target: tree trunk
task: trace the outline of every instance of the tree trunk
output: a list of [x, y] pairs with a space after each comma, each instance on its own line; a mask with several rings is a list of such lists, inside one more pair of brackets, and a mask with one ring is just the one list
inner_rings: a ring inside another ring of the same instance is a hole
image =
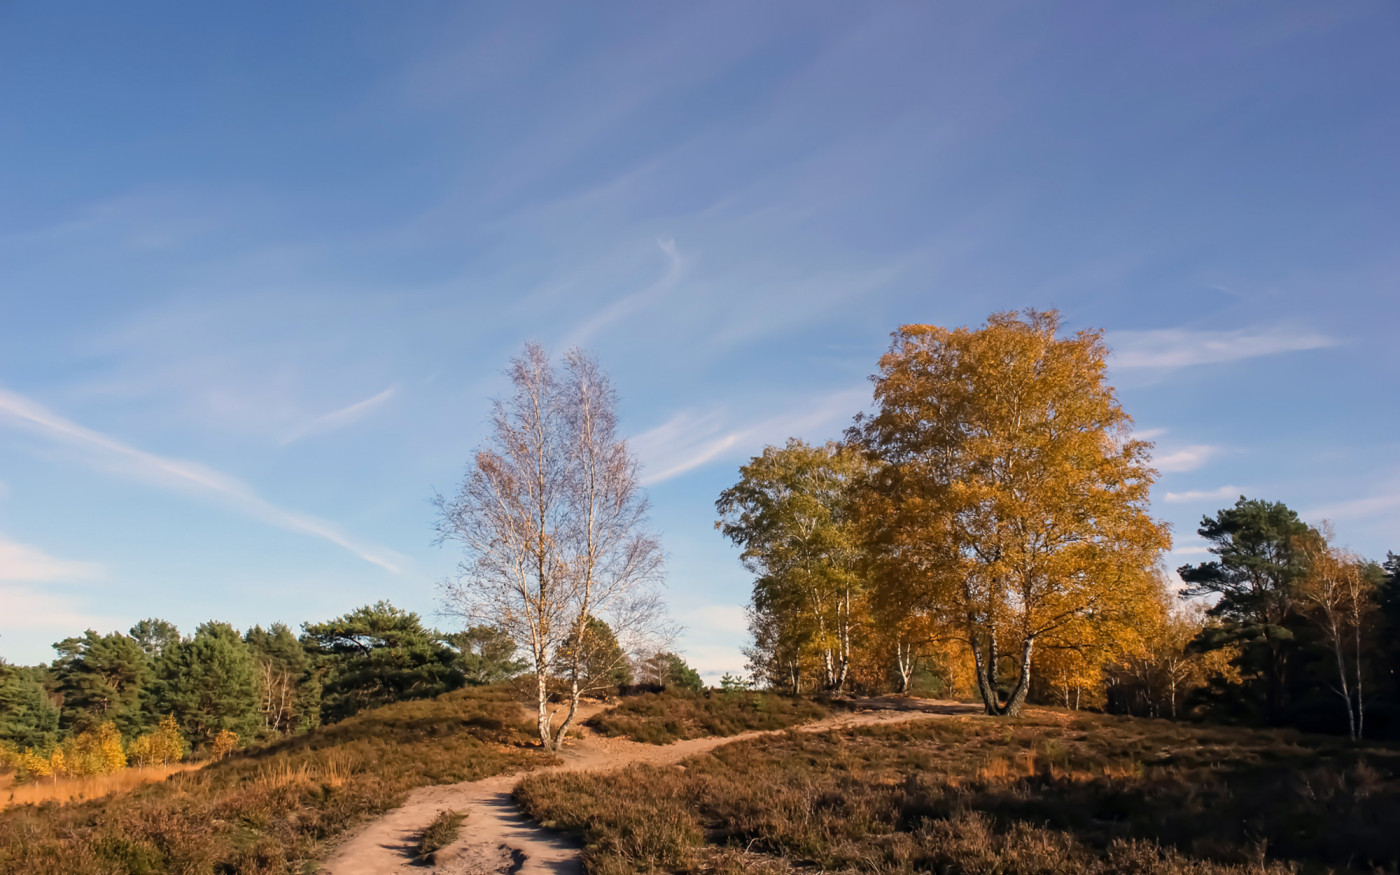
[[1031, 673], [1031, 661], [1034, 639], [1032, 635], [1024, 642], [1020, 664], [1020, 676], [1016, 685], [1007, 701], [998, 712], [1003, 716], [1017, 716], [1023, 707], [1029, 688]]
[[907, 694], [910, 685], [912, 670], [912, 643], [905, 643], [897, 638], [896, 643], [896, 656], [897, 668], [900, 678], [900, 686], [899, 691], [900, 695]]
[[994, 687], [989, 686], [988, 673], [984, 660], [984, 656], [978, 636], [977, 630], [973, 626], [970, 630], [969, 639], [973, 653], [978, 690], [983, 702], [986, 713], [990, 715], [995, 715], [999, 713], [999, 704], [997, 692]]
[[535, 655], [536, 678], [537, 682], [538, 730], [543, 749], [552, 752], [555, 748], [551, 725], [552, 715], [548, 707], [547, 672], [547, 661], [541, 651], [537, 647]]
[[1355, 683], [1356, 739], [1364, 738], [1364, 711], [1361, 633], [1361, 616], [1355, 615], [1353, 621], [1354, 644], [1355, 654], [1354, 673]]
[[580, 694], [577, 669], [575, 669], [571, 684], [571, 692], [569, 710], [563, 722], [555, 734], [554, 741], [556, 750], [562, 746], [565, 738], [575, 719], [578, 709]]

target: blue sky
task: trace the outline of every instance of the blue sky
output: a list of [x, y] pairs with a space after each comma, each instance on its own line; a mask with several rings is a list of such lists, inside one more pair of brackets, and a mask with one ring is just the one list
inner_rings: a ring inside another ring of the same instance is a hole
[[961, 4], [934, 3], [356, 4], [0, 4], [0, 655], [18, 663], [52, 659], [49, 643], [88, 627], [112, 631], [154, 614], [188, 629], [210, 617], [246, 624], [324, 619], [381, 597], [431, 616], [435, 586], [458, 557], [432, 545], [430, 495], [460, 480], [506, 360], [527, 341], [587, 347], [614, 376], [669, 556], [669, 596], [687, 656], [708, 675], [740, 669], [747, 576], [713, 527], [713, 500], [747, 457], [788, 436], [834, 438], [869, 399], [868, 377], [898, 323], [975, 324], [999, 309], [1059, 307], [1069, 326], [1106, 329], [1122, 403], [1159, 448], [1154, 510], [1176, 528], [1174, 565], [1200, 557], [1197, 521], [1239, 493], [1286, 501], [1311, 520], [1333, 519], [1340, 541], [1374, 558], [1400, 546], [1400, 349], [1394, 341], [1400, 309], [1400, 8], [1392, 3]]

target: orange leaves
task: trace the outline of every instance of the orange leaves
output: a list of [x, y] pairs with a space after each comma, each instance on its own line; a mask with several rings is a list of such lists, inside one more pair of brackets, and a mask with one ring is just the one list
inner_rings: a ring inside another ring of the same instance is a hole
[[981, 329], [907, 325], [898, 330], [875, 378], [877, 411], [859, 427], [865, 448], [888, 463], [877, 484], [886, 554], [909, 577], [929, 582], [930, 609], [972, 639], [1028, 642], [1047, 635], [1098, 634], [1115, 623], [1126, 632], [1143, 591], [1140, 579], [1169, 544], [1167, 528], [1148, 516], [1148, 495], [1155, 473], [1148, 465], [1148, 445], [1124, 437], [1130, 421], [1104, 377], [1107, 348], [1097, 330], [1060, 338], [1057, 312], [995, 313]]

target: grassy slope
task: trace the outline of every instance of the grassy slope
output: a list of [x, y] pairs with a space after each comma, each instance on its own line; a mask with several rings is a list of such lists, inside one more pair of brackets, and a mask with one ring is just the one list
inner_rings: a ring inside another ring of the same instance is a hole
[[23, 806], [0, 812], [0, 872], [128, 873], [312, 873], [330, 838], [400, 803], [412, 787], [474, 779], [543, 763], [543, 755], [520, 746], [531, 742], [531, 728], [519, 724], [519, 707], [502, 688], [476, 688], [429, 700], [404, 702], [360, 714], [338, 724], [264, 748], [239, 753], [221, 762], [104, 800], [68, 805]]
[[826, 717], [830, 709], [808, 699], [788, 697], [768, 692], [724, 692], [694, 693], [686, 691], [668, 691], [663, 693], [648, 693], [626, 699], [621, 704], [590, 719], [586, 724], [605, 735], [626, 737], [643, 743], [666, 744], [679, 740], [711, 736], [729, 736], [752, 730], [774, 730]]
[[557, 774], [526, 777], [515, 796], [532, 818], [584, 836], [589, 872], [773, 872], [808, 871], [1024, 873], [1210, 873], [1281, 872], [1290, 863], [1306, 871], [1395, 871], [1400, 861], [1394, 826], [1400, 823], [1400, 754], [1394, 747], [1352, 747], [1342, 742], [1287, 733], [1190, 726], [1157, 721], [1043, 713], [1011, 722], [959, 718], [818, 734], [788, 734], [731, 745], [687, 762], [685, 769], [635, 766], [614, 774]]

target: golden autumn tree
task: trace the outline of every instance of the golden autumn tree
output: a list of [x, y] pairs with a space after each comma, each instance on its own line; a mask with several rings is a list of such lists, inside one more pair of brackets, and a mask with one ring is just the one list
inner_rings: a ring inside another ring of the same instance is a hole
[[756, 576], [750, 612], [755, 645], [749, 659], [761, 675], [798, 691], [807, 657], [815, 657], [825, 690], [842, 691], [848, 682], [853, 654], [865, 622], [868, 584], [854, 490], [870, 468], [863, 454], [836, 442], [815, 446], [793, 438], [782, 447], [770, 446], [740, 469], [740, 481], [722, 492], [715, 506], [720, 516], [715, 527], [742, 549], [742, 561]]
[[1366, 564], [1357, 556], [1335, 546], [1331, 524], [1324, 523], [1320, 531], [1294, 538], [1308, 568], [1299, 588], [1302, 601], [1313, 609], [1318, 627], [1334, 661], [1336, 674], [1332, 689], [1341, 698], [1347, 713], [1349, 738], [1356, 740], [1363, 736], [1365, 727], [1364, 686], [1366, 644], [1376, 612], [1374, 597], [1375, 583], [1367, 573]]
[[1148, 516], [1148, 494], [1155, 475], [1149, 464], [1150, 444], [1130, 438], [1130, 420], [1104, 376], [1108, 351], [1098, 330], [1061, 337], [1057, 312], [994, 314], [982, 329], [901, 326], [874, 376], [876, 411], [858, 419], [852, 434], [883, 464], [873, 479], [879, 529], [873, 543], [899, 571], [923, 607], [970, 646], [981, 697], [988, 714], [1015, 715], [1026, 701], [1037, 643], [1091, 633], [1130, 616], [1142, 602], [1147, 574], [1169, 543], [1167, 528]]

